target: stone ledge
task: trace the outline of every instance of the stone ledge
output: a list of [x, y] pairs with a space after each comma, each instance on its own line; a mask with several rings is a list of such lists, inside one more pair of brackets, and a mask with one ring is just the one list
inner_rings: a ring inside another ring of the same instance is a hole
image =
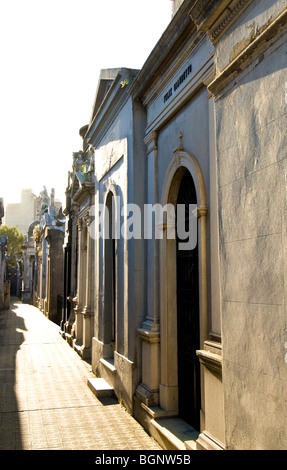
[[222, 356], [209, 351], [203, 350], [197, 350], [196, 353], [201, 363], [208, 368], [216, 371], [221, 373], [222, 369]]
[[196, 450], [196, 441], [198, 437], [199, 433], [182, 419], [174, 417], [175, 418], [168, 418], [152, 419], [151, 424], [159, 435], [164, 443], [164, 447], [168, 450]]
[[199, 436], [196, 443], [196, 450], [209, 450], [213, 451], [220, 450], [225, 450], [224, 444], [217, 440], [215, 438], [205, 431], [203, 431]]
[[174, 416], [178, 413], [175, 411], [169, 412], [165, 410], [164, 410], [158, 406], [149, 406], [144, 403], [143, 402], [136, 394], [134, 398], [135, 401], [138, 405], [146, 414], [150, 418], [154, 419], [158, 418], [172, 416]]
[[143, 328], [139, 328], [138, 331], [139, 335], [142, 340], [147, 342], [150, 343], [159, 343], [160, 341], [160, 333], [157, 331], [153, 331]]
[[107, 360], [109, 359], [100, 358], [100, 363], [111, 372], [114, 374], [116, 373], [116, 368], [115, 368], [113, 359]]
[[145, 384], [141, 383], [142, 384], [139, 384], [136, 390], [136, 395], [140, 402], [144, 403], [147, 407], [152, 408], [152, 407], [157, 405], [158, 402], [159, 390], [150, 390]]

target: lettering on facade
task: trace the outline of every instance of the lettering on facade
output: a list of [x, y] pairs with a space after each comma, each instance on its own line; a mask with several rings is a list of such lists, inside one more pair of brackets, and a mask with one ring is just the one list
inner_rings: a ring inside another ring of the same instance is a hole
[[164, 104], [172, 95], [172, 88], [170, 88], [168, 92], [165, 94], [164, 99]]
[[173, 92], [176, 92], [177, 90], [190, 74], [191, 74], [192, 70], [192, 65], [190, 64], [186, 69], [180, 76], [176, 81], [173, 86], [168, 91], [164, 96], [164, 103], [170, 99], [173, 94]]

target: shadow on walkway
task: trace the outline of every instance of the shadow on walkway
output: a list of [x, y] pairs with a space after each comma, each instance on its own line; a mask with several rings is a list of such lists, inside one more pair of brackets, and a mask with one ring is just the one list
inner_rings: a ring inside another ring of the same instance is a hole
[[21, 346], [24, 340], [24, 336], [23, 332], [26, 331], [25, 323], [22, 317], [17, 315], [18, 306], [17, 305], [20, 301], [16, 298], [11, 298], [10, 306], [9, 310], [0, 311], [0, 450], [22, 450], [22, 441], [17, 402], [16, 389], [15, 391], [16, 381], [16, 359], [17, 353]]
[[159, 446], [133, 417], [126, 412], [114, 397], [106, 397], [99, 400], [88, 387], [88, 379], [95, 378], [91, 368], [59, 334], [59, 327], [46, 318], [36, 307], [23, 303], [17, 299], [11, 299], [10, 310], [0, 312], [0, 450], [159, 450]]

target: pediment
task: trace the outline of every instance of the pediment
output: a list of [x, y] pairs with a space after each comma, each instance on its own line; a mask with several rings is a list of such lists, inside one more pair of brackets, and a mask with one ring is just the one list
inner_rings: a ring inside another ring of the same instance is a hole
[[114, 81], [121, 69], [119, 68], [114, 68], [112, 69], [105, 69], [101, 70], [99, 79], [95, 98], [93, 108], [92, 114], [90, 122], [92, 122], [94, 118], [101, 106], [106, 96]]

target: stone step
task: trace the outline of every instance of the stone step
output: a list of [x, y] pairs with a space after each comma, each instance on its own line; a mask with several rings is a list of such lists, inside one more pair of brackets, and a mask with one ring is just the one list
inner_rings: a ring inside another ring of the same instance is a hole
[[88, 385], [89, 387], [97, 397], [103, 397], [112, 396], [114, 392], [113, 388], [102, 378], [89, 378], [88, 381]]

